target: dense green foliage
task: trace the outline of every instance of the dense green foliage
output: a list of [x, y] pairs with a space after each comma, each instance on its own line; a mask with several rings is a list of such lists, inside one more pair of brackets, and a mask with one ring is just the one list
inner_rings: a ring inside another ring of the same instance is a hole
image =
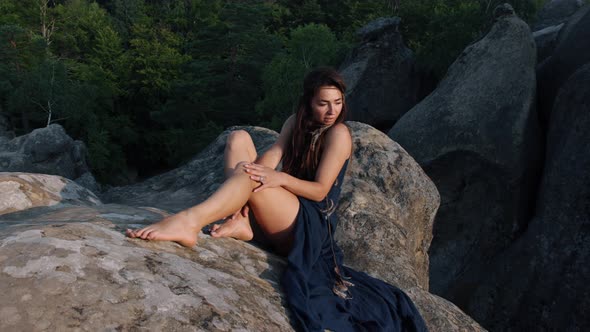
[[[293, 110], [304, 74], [317, 65], [338, 66], [355, 42], [355, 31], [369, 21], [382, 16], [401, 16], [405, 41], [417, 54], [421, 63], [441, 77], [464, 47], [484, 33], [491, 23], [491, 11], [500, 1], [468, 0], [347, 0], [339, 1], [317, 0], [246, 0], [240, 1], [218, 0], [151, 1], [143, 0], [1, 0], [0, 5], [0, 111], [7, 115], [19, 135], [51, 123], [61, 123], [70, 135], [85, 142], [90, 152], [90, 165], [101, 182], [125, 183], [129, 170], [137, 170], [140, 176], [146, 176], [177, 165], [193, 156], [226, 127], [241, 124], [261, 125], [278, 130], [282, 122]], [[512, 3], [521, 17], [530, 21], [543, 0], [520, 0]]]
[[[453, 61], [467, 45], [479, 39], [489, 28], [493, 22], [493, 10], [497, 5], [505, 3], [505, 0], [422, 0], [406, 1], [402, 0], [396, 14], [402, 18], [402, 34], [406, 40], [409, 48], [415, 51], [420, 63], [435, 72], [438, 77], [442, 76]], [[546, 0], [515, 0], [509, 2], [520, 17], [529, 22], [534, 21], [534, 15]]]

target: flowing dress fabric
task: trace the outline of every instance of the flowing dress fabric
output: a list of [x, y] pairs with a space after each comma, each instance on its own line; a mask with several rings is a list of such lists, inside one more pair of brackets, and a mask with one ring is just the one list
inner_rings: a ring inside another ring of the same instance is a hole
[[[331, 212], [337, 204], [340, 193], [340, 188], [348, 163], [347, 159], [325, 201], [315, 202], [299, 197], [300, 205], [295, 226], [293, 247], [287, 258], [287, 267], [282, 278], [282, 284], [291, 310], [300, 330], [307, 331], [322, 331], [327, 330], [337, 331], [427, 331], [425, 323], [409, 297], [400, 289], [385, 282], [342, 265], [343, 256], [341, 250], [333, 241], [333, 237], [337, 222], [336, 214]], [[333, 289], [340, 276], [353, 284], [347, 291], [348, 299], [336, 295]], [[340, 275], [335, 272], [335, 266], [339, 267]]]

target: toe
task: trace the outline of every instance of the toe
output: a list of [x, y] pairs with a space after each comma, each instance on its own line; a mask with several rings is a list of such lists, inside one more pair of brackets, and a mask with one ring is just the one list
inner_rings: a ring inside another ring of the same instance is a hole
[[133, 231], [133, 235], [134, 233], [135, 237], [137, 237], [141, 238], [145, 230], [145, 228], [141, 228], [143, 229], [135, 230]]
[[210, 232], [211, 236], [215, 237], [219, 235], [218, 234], [217, 232], [220, 228], [220, 226], [216, 224], [214, 225], [210, 228]]
[[151, 231], [151, 229], [147, 228], [146, 229], [142, 229], [139, 233], [138, 231], [138, 237], [145, 240]]
[[219, 237], [219, 231], [222, 229], [220, 225], [216, 224], [215, 223], [212, 227], [211, 225], [211, 231], [210, 233], [212, 237]]
[[128, 229], [127, 231], [127, 235], [132, 238], [136, 238], [138, 237], [137, 232], [136, 230]]

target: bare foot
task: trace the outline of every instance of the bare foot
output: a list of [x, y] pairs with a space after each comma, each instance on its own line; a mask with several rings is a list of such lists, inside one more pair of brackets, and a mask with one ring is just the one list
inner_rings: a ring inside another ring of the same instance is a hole
[[249, 241], [253, 239], [253, 233], [248, 216], [244, 217], [241, 213], [236, 215], [226, 219], [226, 220], [222, 225], [217, 224], [213, 225], [210, 233], [212, 237], [218, 238], [227, 237], [231, 237], [236, 239], [245, 241]]
[[179, 213], [164, 219], [156, 223], [138, 230], [127, 229], [126, 234], [128, 237], [135, 238], [139, 238], [147, 240], [173, 241], [187, 247], [191, 247], [195, 245], [197, 241], [197, 235], [200, 229], [194, 217], [192, 217], [185, 211]]

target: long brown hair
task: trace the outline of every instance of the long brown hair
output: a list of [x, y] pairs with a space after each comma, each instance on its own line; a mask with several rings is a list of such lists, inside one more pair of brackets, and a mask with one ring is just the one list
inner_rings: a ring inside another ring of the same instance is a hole
[[323, 126], [313, 121], [313, 114], [311, 106], [312, 99], [321, 87], [332, 86], [336, 87], [342, 94], [342, 109], [334, 124], [342, 123], [346, 117], [347, 107], [344, 98], [346, 88], [343, 79], [337, 71], [329, 67], [321, 67], [313, 70], [305, 76], [303, 86], [303, 95], [300, 97], [298, 107], [296, 110], [296, 118], [290, 142], [287, 146], [283, 161], [283, 171], [296, 177], [307, 180], [313, 180], [322, 153], [325, 136], [330, 126]]

